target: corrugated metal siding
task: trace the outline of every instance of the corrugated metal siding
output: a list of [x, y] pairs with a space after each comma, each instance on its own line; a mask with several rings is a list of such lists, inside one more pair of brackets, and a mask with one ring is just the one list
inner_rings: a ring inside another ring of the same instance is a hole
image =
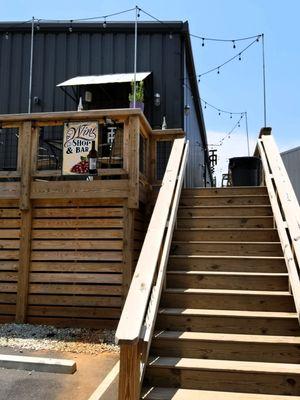
[[[97, 32], [47, 32], [41, 27], [40, 31], [35, 33], [34, 40], [34, 55], [32, 99], [35, 95], [41, 99], [41, 105], [32, 104], [32, 112], [72, 110], [77, 109], [74, 103], [61, 89], [56, 88], [56, 84], [78, 75], [101, 74], [127, 72], [133, 72], [134, 34], [126, 32], [107, 33]], [[167, 33], [141, 33], [138, 37], [138, 71], [149, 70], [153, 72], [153, 91], [161, 94], [161, 107], [153, 107], [153, 118], [151, 122], [154, 127], [160, 127], [162, 123], [162, 116], [167, 115], [168, 127], [175, 128], [182, 127], [181, 104], [182, 89], [181, 82], [183, 72], [181, 66], [181, 35], [174, 33], [171, 40]], [[30, 32], [10, 32], [8, 40], [1, 34], [0, 45], [0, 113], [14, 113], [27, 112], [28, 106], [29, 65], [30, 53]]]
[[298, 199], [298, 202], [300, 202], [300, 148], [297, 148], [292, 150], [282, 153], [281, 154], [285, 167], [287, 171], [292, 184], [296, 195]]

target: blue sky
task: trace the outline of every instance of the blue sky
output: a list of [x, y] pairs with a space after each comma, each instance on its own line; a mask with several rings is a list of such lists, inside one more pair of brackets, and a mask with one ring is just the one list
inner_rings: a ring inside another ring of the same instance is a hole
[[[83, 1], [57, 0], [46, 1], [36, 0], [0, 0], [2, 20], [25, 20], [33, 17], [51, 19], [73, 19], [108, 14], [132, 7], [136, 4], [158, 18], [165, 20], [189, 20], [190, 32], [200, 36], [210, 37], [233, 38], [255, 35], [263, 32], [265, 36], [267, 84], [267, 125], [271, 126], [281, 151], [300, 145], [299, 127], [300, 123], [300, 61], [299, 26], [300, 4], [299, 0], [274, 1], [266, 0], [165, 0], [141, 0], [137, 3], [127, 0], [120, 1], [94, 0]], [[249, 131], [253, 143], [263, 123], [262, 70], [261, 44], [257, 43], [244, 53], [241, 61], [236, 60], [223, 68], [219, 74], [213, 73], [201, 78], [200, 87], [201, 97], [219, 108], [235, 111], [248, 111]], [[222, 63], [245, 47], [246, 43], [238, 44], [235, 50], [230, 43], [206, 43], [203, 48], [200, 40], [192, 39], [196, 67], [199, 74]], [[236, 120], [219, 114], [207, 108], [204, 113], [209, 142], [214, 142], [230, 131]], [[245, 127], [242, 122], [241, 128], [236, 130], [219, 150], [224, 163], [229, 156], [244, 155], [246, 151]], [[123, 19], [133, 19], [135, 14], [131, 13]]]

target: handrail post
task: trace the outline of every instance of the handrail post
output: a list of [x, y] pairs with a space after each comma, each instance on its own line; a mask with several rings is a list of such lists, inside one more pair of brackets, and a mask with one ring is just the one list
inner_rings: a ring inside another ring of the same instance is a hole
[[22, 124], [19, 134], [19, 147], [20, 153], [18, 156], [20, 160], [20, 170], [21, 174], [20, 187], [20, 199], [19, 206], [21, 215], [20, 218], [21, 222], [20, 233], [19, 262], [18, 271], [17, 296], [16, 307], [16, 323], [24, 323], [26, 320], [27, 305], [28, 301], [29, 277], [31, 250], [32, 211], [30, 195], [32, 166], [32, 147], [37, 148], [32, 144], [39, 139], [33, 134], [32, 121], [27, 121]]
[[129, 149], [128, 152], [128, 161], [129, 187], [128, 208], [138, 208], [139, 200], [139, 139], [140, 123], [139, 116], [130, 116], [128, 122], [128, 145]]
[[131, 344], [126, 344], [120, 343], [120, 365], [123, 368], [120, 368], [119, 379], [118, 400], [139, 400], [140, 392], [140, 347], [138, 341]]

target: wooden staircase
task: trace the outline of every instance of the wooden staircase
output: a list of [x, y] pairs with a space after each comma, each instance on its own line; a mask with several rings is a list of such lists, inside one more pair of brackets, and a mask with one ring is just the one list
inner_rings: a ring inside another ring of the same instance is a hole
[[241, 188], [186, 189], [182, 190], [166, 275], [166, 286], [162, 294], [143, 384], [141, 398], [147, 400], [232, 400], [239, 399], [251, 400], [300, 399], [300, 330], [294, 300], [289, 291], [289, 280], [281, 245], [274, 221], [268, 194], [265, 187]]

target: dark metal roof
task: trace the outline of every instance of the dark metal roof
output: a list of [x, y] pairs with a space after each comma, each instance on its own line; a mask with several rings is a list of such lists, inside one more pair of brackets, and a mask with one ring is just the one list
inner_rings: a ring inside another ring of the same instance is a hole
[[[107, 31], [120, 32], [133, 31], [135, 24], [131, 21], [122, 21], [120, 22], [116, 21], [112, 22], [106, 21], [106, 27], [103, 27], [103, 21], [100, 20], [96, 22], [79, 22], [68, 20], [62, 22], [46, 21], [39, 21], [40, 30], [64, 31], [69, 29], [71, 23], [73, 31], [93, 31], [95, 30], [101, 32]], [[162, 22], [138, 21], [138, 31], [157, 32], [166, 32], [172, 31], [172, 33], [182, 31], [185, 27], [185, 22], [179, 21], [166, 21]], [[31, 30], [31, 21], [22, 22], [18, 21], [11, 21], [3, 22], [0, 22], [0, 28], [3, 32], [10, 31], [26, 31]]]

